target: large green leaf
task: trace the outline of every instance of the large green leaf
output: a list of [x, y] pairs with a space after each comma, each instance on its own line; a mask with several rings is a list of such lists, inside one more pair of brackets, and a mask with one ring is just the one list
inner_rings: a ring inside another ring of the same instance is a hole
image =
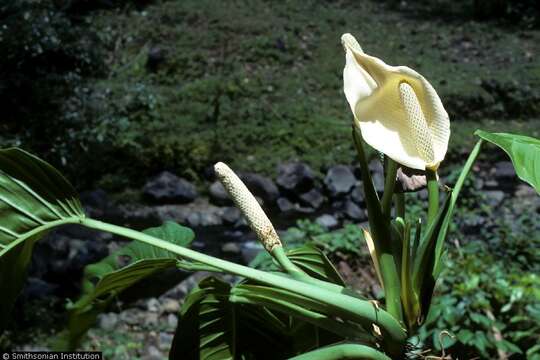
[[540, 139], [530, 137], [521, 135], [505, 133], [491, 133], [480, 130], [476, 130], [475, 134], [487, 141], [498, 146], [506, 152], [510, 157], [519, 178], [528, 183], [540, 194]]
[[338, 272], [330, 261], [322, 251], [315, 246], [309, 244], [287, 251], [288, 258], [295, 264], [310, 275], [321, 280], [328, 281], [345, 287], [345, 283]]
[[4, 150], [0, 150], [0, 294], [0, 332], [4, 329], [11, 313], [12, 307], [25, 282], [27, 270], [31, 257], [34, 244], [49, 230], [57, 226], [69, 223], [77, 223], [85, 216], [76, 192], [71, 184], [52, 166], [40, 159], [22, 150], [14, 148]]
[[[349, 339], [364, 341], [373, 341], [372, 336], [367, 332], [360, 325], [340, 319], [336, 315], [327, 304], [313, 300], [301, 295], [292, 293], [288, 291], [258, 284], [252, 284], [247, 282], [236, 285], [232, 288], [230, 300], [235, 303], [246, 304], [251, 304], [257, 306], [263, 306], [269, 309], [288, 315], [297, 320], [313, 325], [318, 329], [325, 329], [327, 333], [325, 337], [318, 336], [319, 340], [326, 344], [346, 338]], [[320, 342], [315, 343], [311, 343], [310, 346], [321, 346]], [[334, 334], [334, 336], [328, 336], [328, 332]]]
[[283, 359], [347, 338], [364, 341], [371, 338], [357, 325], [348, 323], [331, 315], [326, 305], [303, 296], [248, 281], [232, 286], [214, 278], [206, 278], [187, 297], [182, 307], [180, 319], [169, 358], [190, 360], [201, 359], [207, 360], [236, 359]]
[[[69, 310], [68, 330], [58, 339], [57, 348], [62, 349], [67, 348], [72, 349], [76, 347], [79, 341], [86, 332], [95, 322], [97, 315], [108, 307], [111, 301], [120, 296], [131, 301], [141, 297], [157, 296], [161, 293], [177, 283], [185, 275], [177, 272], [165, 277], [162, 272], [176, 268], [179, 260], [177, 255], [168, 251], [140, 242], [134, 241], [110, 255], [99, 262], [86, 266], [83, 281], [83, 293], [78, 301], [68, 306]], [[194, 238], [194, 234], [192, 230], [172, 222], [166, 222], [162, 226], [148, 229], [144, 233], [170, 242], [182, 246], [189, 246]]]
[[284, 335], [288, 328], [288, 324], [263, 308], [258, 308], [247, 305], [235, 304], [229, 301], [231, 286], [223, 281], [211, 277], [201, 281], [186, 298], [182, 308], [180, 318], [169, 356], [170, 359], [201, 360], [221, 360], [246, 358], [259, 359], [268, 359], [283, 358], [283, 353], [288, 345]]

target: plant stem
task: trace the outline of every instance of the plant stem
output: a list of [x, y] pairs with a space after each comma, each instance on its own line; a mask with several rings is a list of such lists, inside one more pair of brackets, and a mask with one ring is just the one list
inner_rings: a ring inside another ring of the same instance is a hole
[[98, 230], [104, 231], [126, 237], [167, 250], [188, 259], [207, 264], [227, 272], [259, 282], [263, 284], [290, 291], [327, 304], [333, 308], [344, 312], [353, 320], [369, 328], [373, 324], [379, 325], [383, 333], [383, 340], [390, 354], [400, 354], [406, 341], [406, 333], [399, 323], [388, 312], [375, 308], [373, 304], [368, 301], [362, 300], [346, 295], [333, 292], [307, 283], [251, 268], [200, 253], [151, 236], [137, 231], [87, 218], [80, 221], [81, 225]]
[[405, 221], [405, 194], [403, 193], [397, 193], [393, 195], [395, 196], [394, 197], [396, 212], [396, 217], [400, 217], [404, 219]]
[[375, 250], [375, 254], [378, 259], [379, 266], [383, 283], [387, 311], [399, 321], [403, 320], [401, 300], [401, 291], [400, 278], [398, 264], [401, 259], [396, 258], [392, 240], [390, 218], [384, 216], [369, 172], [361, 135], [358, 124], [353, 125], [353, 139], [357, 151], [360, 164], [368, 213], [368, 218]]
[[282, 246], [276, 246], [271, 252], [272, 257], [276, 260], [282, 269], [289, 274], [294, 278], [299, 279], [305, 278], [308, 276], [287, 257], [284, 250]]
[[427, 222], [428, 228], [432, 224], [436, 217], [439, 207], [439, 186], [437, 178], [437, 174], [435, 170], [427, 169], [426, 170], [427, 183], [428, 191], [428, 209]]
[[339, 344], [317, 349], [291, 358], [288, 360], [329, 360], [352, 359], [381, 360], [391, 360], [391, 358], [371, 347], [358, 344]]
[[382, 209], [383, 215], [389, 218], [390, 217], [392, 198], [393, 197], [397, 171], [398, 165], [395, 161], [388, 157], [386, 157], [387, 161], [386, 160], [386, 165], [385, 184], [383, 196], [381, 203], [381, 207]]

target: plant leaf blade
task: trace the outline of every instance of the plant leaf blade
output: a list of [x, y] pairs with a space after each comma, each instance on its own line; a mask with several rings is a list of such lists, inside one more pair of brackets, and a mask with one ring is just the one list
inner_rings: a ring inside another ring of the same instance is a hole
[[475, 134], [485, 140], [503, 149], [509, 156], [514, 166], [517, 176], [534, 187], [538, 194], [540, 194], [540, 139], [521, 135], [506, 133], [492, 133], [480, 130], [476, 130]]
[[76, 192], [72, 185], [53, 167], [44, 161], [18, 148], [0, 149], [0, 291], [3, 295], [0, 299], [0, 331], [4, 329], [10, 317], [12, 307], [25, 282], [27, 269], [30, 261], [34, 244], [45, 235], [47, 231], [55, 227], [70, 223], [76, 223], [83, 219], [85, 215]]

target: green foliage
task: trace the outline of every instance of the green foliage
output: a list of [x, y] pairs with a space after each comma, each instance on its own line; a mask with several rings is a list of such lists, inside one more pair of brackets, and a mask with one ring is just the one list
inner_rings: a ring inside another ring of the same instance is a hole
[[[74, 303], [68, 305], [69, 315], [67, 330], [58, 340], [56, 347], [60, 349], [75, 349], [82, 338], [90, 327], [94, 325], [97, 317], [101, 312], [106, 311], [114, 299], [121, 299], [125, 301], [133, 301], [137, 299], [159, 295], [173, 286], [184, 277], [182, 273], [168, 273], [164, 270], [175, 269], [178, 265], [178, 256], [172, 252], [138, 242], [131, 242], [99, 262], [85, 266], [81, 297]], [[184, 247], [188, 247], [194, 238], [194, 234], [192, 230], [171, 222], [167, 222], [161, 226], [145, 230], [144, 233]]]
[[538, 194], [540, 194], [540, 140], [532, 137], [514, 134], [502, 133], [491, 133], [480, 130], [476, 130], [475, 134], [487, 141], [500, 147], [509, 155], [511, 159], [517, 174], [521, 179], [527, 182], [535, 188]]
[[[348, 224], [340, 229], [329, 231], [320, 225], [309, 220], [298, 220], [296, 226], [289, 228], [282, 238], [283, 243], [287, 245], [287, 249], [292, 251], [303, 246], [311, 244], [322, 249], [326, 255], [340, 253], [353, 256], [358, 255], [365, 255], [367, 247], [364, 242], [363, 233], [358, 225]], [[269, 254], [265, 252], [261, 252], [254, 258], [250, 264], [251, 267], [267, 270], [275, 269], [275, 265], [272, 260]]]
[[[330, 164], [349, 162], [354, 149], [341, 141], [350, 131], [344, 118], [346, 104], [340, 97], [343, 59], [338, 37], [344, 32], [383, 34], [386, 41], [364, 35], [360, 42], [368, 52], [379, 54], [391, 64], [409, 65], [423, 73], [438, 89], [452, 118], [460, 121], [451, 151], [457, 159], [472, 142], [472, 132], [481, 120], [481, 128], [537, 133], [540, 106], [538, 57], [526, 55], [538, 53], [538, 33], [521, 33], [474, 22], [459, 25], [434, 19], [421, 21], [408, 13], [382, 9], [376, 1], [348, 2], [342, 6], [332, 3], [295, 1], [272, 4], [261, 0], [216, 6], [212, 1], [155, 1], [143, 9], [123, 1], [71, 1], [67, 2], [10, 0], [0, 5], [0, 17], [8, 29], [0, 29], [0, 48], [5, 55], [0, 61], [4, 81], [0, 87], [1, 104], [8, 114], [0, 126], [0, 141], [36, 151], [55, 164], [64, 166], [84, 186], [94, 185], [102, 177], [110, 189], [121, 190], [126, 184], [135, 185], [158, 170], [169, 168], [196, 180], [204, 168], [218, 160], [226, 161], [238, 169], [272, 174], [279, 162], [288, 159], [303, 159], [317, 171]], [[156, 68], [149, 66], [149, 54], [158, 49], [162, 56]], [[92, 11], [111, 3], [115, 10]], [[389, 24], [399, 23], [403, 31], [397, 32]], [[495, 57], [487, 49], [498, 49]]]
[[291, 292], [248, 282], [243, 282], [232, 286], [211, 277], [204, 280], [188, 295], [182, 308], [181, 316], [170, 354], [171, 359], [181, 358], [192, 359], [232, 359], [236, 358], [259, 359], [275, 359], [287, 358], [346, 338], [361, 339], [368, 342], [373, 340], [362, 328], [352, 323], [335, 321], [325, 314], [327, 310], [325, 304]]
[[70, 183], [53, 167], [36, 157], [18, 149], [0, 150], [0, 211], [1, 215], [0, 220], [0, 291], [3, 295], [0, 300], [0, 332], [3, 331], [9, 318], [13, 304], [24, 284], [34, 244], [49, 230], [58, 225], [78, 222], [85, 216], [77, 195]]
[[[419, 337], [425, 345], [437, 349], [441, 348], [439, 337], [444, 330], [456, 337], [442, 336], [444, 347], [454, 355], [460, 358], [467, 358], [479, 354], [483, 357], [490, 358], [496, 356], [498, 350], [511, 354], [520, 354], [530, 359], [540, 356], [539, 348], [534, 346], [539, 342], [540, 329], [538, 319], [540, 304], [540, 266], [540, 224], [537, 218], [524, 214], [515, 219], [506, 219], [500, 216], [496, 227], [487, 232], [481, 232], [480, 237], [457, 248], [452, 247], [448, 255], [431, 311], [424, 327], [420, 329]], [[486, 215], [493, 216], [493, 212], [489, 211]]]

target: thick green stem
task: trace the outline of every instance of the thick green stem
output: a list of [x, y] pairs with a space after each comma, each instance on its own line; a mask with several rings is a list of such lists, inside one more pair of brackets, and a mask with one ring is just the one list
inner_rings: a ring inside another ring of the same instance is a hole
[[399, 321], [403, 321], [402, 307], [401, 302], [401, 290], [399, 269], [398, 264], [400, 259], [396, 258], [393, 248], [391, 230], [391, 225], [389, 217], [384, 217], [369, 171], [369, 170], [358, 123], [353, 129], [353, 138], [361, 168], [362, 177], [368, 213], [368, 218], [375, 248], [376, 257], [377, 256], [385, 293], [385, 299], [387, 311]]
[[331, 360], [350, 359], [383, 360], [392, 360], [391, 358], [371, 347], [358, 344], [339, 344], [319, 349], [290, 358], [289, 360]]
[[427, 215], [428, 221], [427, 220], [428, 227], [434, 220], [437, 215], [439, 207], [439, 186], [437, 178], [437, 174], [435, 170], [426, 169], [427, 182], [428, 192], [428, 217]]
[[353, 320], [365, 326], [378, 325], [382, 331], [386, 350], [391, 354], [397, 355], [401, 353], [406, 340], [406, 333], [399, 323], [388, 313], [377, 308], [368, 301], [357, 299], [350, 296], [329, 291], [307, 283], [266, 272], [240, 265], [194, 251], [134, 230], [90, 219], [82, 219], [79, 223], [90, 228], [108, 232], [133, 239], [154, 246], [167, 250], [185, 258], [213, 266], [226, 272], [247, 278], [271, 286], [290, 291], [327, 304], [333, 308], [344, 312]]
[[284, 271], [290, 275], [294, 279], [320, 287], [330, 291], [333, 291], [339, 293], [343, 293], [347, 290], [344, 287], [330, 282], [320, 280], [312, 277], [306, 273], [292, 262], [287, 256], [282, 246], [276, 246], [271, 252], [271, 254], [278, 263], [282, 269]]
[[293, 277], [298, 279], [307, 277], [307, 275], [287, 257], [284, 250], [282, 246], [276, 246], [272, 249], [271, 254], [278, 263], [282, 269]]
[[381, 204], [382, 211], [385, 217], [390, 217], [392, 200], [394, 192], [397, 171], [398, 165], [395, 161], [387, 157], [386, 165], [385, 184], [383, 196]]

